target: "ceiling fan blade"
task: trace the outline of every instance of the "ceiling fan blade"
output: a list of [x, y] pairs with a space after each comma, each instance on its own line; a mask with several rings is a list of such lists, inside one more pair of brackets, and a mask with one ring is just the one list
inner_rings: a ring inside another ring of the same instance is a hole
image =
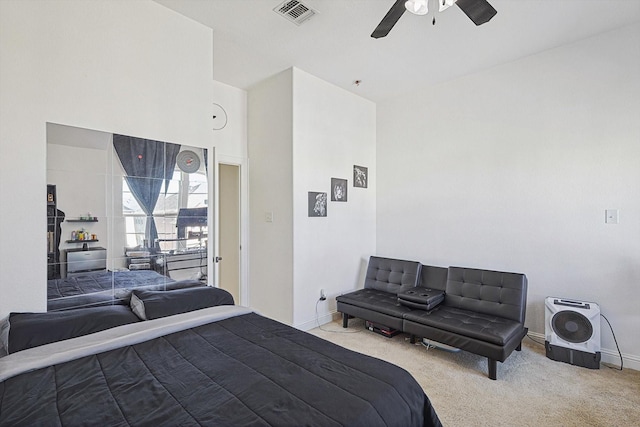
[[390, 31], [394, 26], [406, 10], [405, 5], [405, 0], [397, 0], [387, 13], [371, 35], [375, 39], [387, 36]]
[[495, 16], [498, 12], [485, 0], [458, 0], [456, 3], [465, 14], [478, 26], [487, 22]]

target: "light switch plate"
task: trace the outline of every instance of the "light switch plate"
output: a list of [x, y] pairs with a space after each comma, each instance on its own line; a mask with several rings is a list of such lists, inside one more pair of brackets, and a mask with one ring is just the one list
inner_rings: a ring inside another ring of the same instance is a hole
[[618, 224], [619, 220], [619, 210], [617, 209], [607, 209], [605, 212], [605, 223], [608, 224]]

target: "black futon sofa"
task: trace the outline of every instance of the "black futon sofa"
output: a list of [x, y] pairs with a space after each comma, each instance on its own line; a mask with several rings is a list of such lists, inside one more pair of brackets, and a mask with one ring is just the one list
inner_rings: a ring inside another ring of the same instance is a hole
[[[523, 274], [457, 267], [447, 268], [423, 265], [418, 262], [376, 257], [372, 256], [369, 261], [364, 288], [337, 297], [337, 309], [343, 316], [343, 327], [348, 327], [348, 317], [360, 318], [411, 334], [411, 342], [417, 337], [425, 338], [488, 358], [488, 377], [495, 380], [497, 376], [497, 361], [503, 362], [514, 350], [521, 350], [521, 342], [529, 330], [524, 326], [527, 292], [527, 277]], [[398, 295], [417, 286], [445, 291], [444, 301], [434, 309], [427, 311], [408, 307], [398, 302]]]

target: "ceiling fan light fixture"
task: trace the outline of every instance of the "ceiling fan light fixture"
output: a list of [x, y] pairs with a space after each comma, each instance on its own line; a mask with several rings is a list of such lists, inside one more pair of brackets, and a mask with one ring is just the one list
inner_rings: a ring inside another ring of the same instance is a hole
[[418, 15], [424, 15], [428, 13], [428, 0], [409, 0], [405, 2], [405, 6], [406, 10], [407, 10], [413, 14]]
[[441, 12], [452, 6], [456, 3], [457, 0], [439, 0], [439, 12]]

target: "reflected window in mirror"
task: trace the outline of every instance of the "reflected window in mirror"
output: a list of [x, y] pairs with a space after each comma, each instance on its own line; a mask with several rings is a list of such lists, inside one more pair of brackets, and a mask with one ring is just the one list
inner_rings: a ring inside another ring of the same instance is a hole
[[[206, 208], [208, 203], [208, 187], [206, 171], [202, 169], [192, 173], [183, 172], [177, 165], [171, 179], [158, 199], [153, 212], [158, 234], [158, 243], [156, 247], [163, 251], [199, 248], [206, 247], [206, 209], [203, 212], [202, 222], [204, 226], [193, 226], [194, 230], [190, 230], [185, 235], [179, 235], [177, 225], [178, 215], [182, 209], [189, 209]], [[122, 184], [123, 215], [125, 220], [126, 243], [130, 247], [149, 247], [150, 243], [145, 240], [145, 235], [147, 216], [132, 193], [124, 177]]]

